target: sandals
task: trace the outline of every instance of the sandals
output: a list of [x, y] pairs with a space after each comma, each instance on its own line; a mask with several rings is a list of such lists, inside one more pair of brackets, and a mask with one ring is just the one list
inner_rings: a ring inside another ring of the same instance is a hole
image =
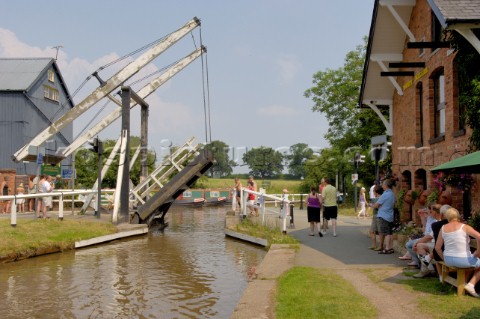
[[394, 250], [392, 249], [387, 249], [389, 250], [384, 249], [384, 250], [379, 251], [379, 254], [390, 254], [394, 253]]

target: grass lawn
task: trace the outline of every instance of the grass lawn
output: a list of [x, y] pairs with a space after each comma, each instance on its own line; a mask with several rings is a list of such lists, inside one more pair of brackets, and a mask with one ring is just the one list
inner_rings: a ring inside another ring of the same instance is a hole
[[117, 231], [116, 226], [110, 223], [79, 220], [65, 220], [61, 221], [52, 219], [46, 220], [41, 219], [33, 220], [22, 219], [15, 227], [11, 227], [9, 219], [2, 219], [0, 222], [0, 258], [23, 257], [34, 256], [38, 250], [64, 250], [74, 248], [75, 241], [83, 240], [114, 233]]
[[333, 271], [329, 270], [322, 270], [306, 267], [294, 267], [284, 274], [279, 280], [279, 284], [277, 296], [276, 318], [281, 319], [308, 318], [337, 318], [335, 319], [374, 318], [377, 316], [377, 312], [367, 299], [356, 291], [351, 284]]

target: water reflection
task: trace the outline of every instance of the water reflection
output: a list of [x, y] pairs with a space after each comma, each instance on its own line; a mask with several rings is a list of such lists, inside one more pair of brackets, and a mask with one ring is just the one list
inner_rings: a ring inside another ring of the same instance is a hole
[[157, 231], [143, 237], [118, 241], [105, 245], [69, 252], [40, 257], [0, 266], [0, 318], [194, 318], [229, 318], [247, 283], [247, 273], [249, 268], [260, 263], [266, 252], [261, 248], [226, 238], [223, 233], [225, 209], [220, 207], [197, 209], [174, 207], [167, 214], [169, 225], [163, 232]]

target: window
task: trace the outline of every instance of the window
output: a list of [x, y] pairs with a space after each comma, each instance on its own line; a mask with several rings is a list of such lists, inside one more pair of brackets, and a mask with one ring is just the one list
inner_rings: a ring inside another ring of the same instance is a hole
[[417, 84], [416, 91], [416, 125], [417, 147], [419, 147], [423, 146], [423, 85], [421, 82]]
[[48, 70], [48, 80], [53, 83], [55, 82], [55, 75], [53, 70]]
[[58, 102], [59, 100], [59, 94], [58, 90], [49, 86], [45, 85], [44, 88], [44, 97], [47, 99]]
[[445, 87], [444, 74], [443, 70], [435, 74], [437, 75], [433, 78], [434, 100], [434, 136], [437, 137], [445, 135]]

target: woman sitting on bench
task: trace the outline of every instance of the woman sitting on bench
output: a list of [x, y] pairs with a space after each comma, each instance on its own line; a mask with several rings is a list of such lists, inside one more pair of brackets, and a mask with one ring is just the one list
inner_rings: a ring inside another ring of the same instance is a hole
[[[480, 233], [473, 229], [471, 226], [464, 224], [459, 221], [460, 217], [458, 210], [451, 208], [447, 210], [445, 217], [449, 222], [442, 227], [435, 245], [435, 249], [439, 255], [444, 261], [447, 266], [461, 268], [475, 268], [473, 276], [464, 288], [469, 294], [475, 297], [480, 297], [475, 290], [475, 286], [480, 278], [480, 252], [478, 249], [472, 254], [470, 250], [470, 237], [477, 239], [477, 247], [480, 247]], [[442, 253], [442, 245], [444, 245], [444, 250]]]

